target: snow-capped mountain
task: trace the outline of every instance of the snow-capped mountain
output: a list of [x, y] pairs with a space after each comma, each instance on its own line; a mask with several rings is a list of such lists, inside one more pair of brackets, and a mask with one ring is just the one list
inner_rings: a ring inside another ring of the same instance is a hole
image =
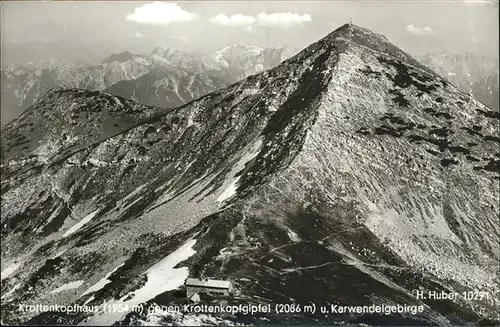
[[227, 46], [217, 51], [207, 53], [199, 52], [190, 52], [174, 49], [157, 48], [147, 57], [150, 61], [154, 62], [159, 66], [166, 67], [172, 69], [178, 68], [198, 74], [203, 73], [213, 77], [222, 78], [228, 85], [236, 82], [248, 76], [274, 67], [294, 54], [298, 52], [290, 47], [268, 48], [262, 48], [250, 45], [240, 44]]
[[107, 92], [148, 105], [171, 107], [179, 106], [256, 73], [276, 66], [284, 60], [293, 55], [293, 50], [287, 47], [262, 49], [254, 46], [235, 45], [226, 47], [214, 53], [189, 52], [173, 49], [157, 48], [146, 58], [154, 68], [150, 72], [135, 79], [124, 80], [106, 89]]
[[476, 55], [469, 53], [461, 54], [431, 53], [418, 58], [425, 64], [447, 78], [462, 90], [473, 95], [477, 99], [496, 111], [499, 111], [499, 59]]
[[254, 74], [274, 67], [298, 52], [290, 47], [268, 48], [261, 48], [249, 45], [238, 44], [226, 47], [211, 54], [212, 59], [219, 64], [221, 68], [219, 70], [220, 74], [216, 75], [231, 84], [246, 77]]
[[223, 48], [214, 52], [212, 55], [215, 61], [219, 63], [222, 66], [228, 67], [236, 64], [249, 58], [256, 57], [260, 55], [264, 49], [256, 46], [243, 44], [235, 44]]
[[[134, 104], [107, 94], [71, 90], [52, 92], [2, 130], [1, 190], [2, 256], [2, 323], [111, 325], [116, 322], [123, 324], [179, 324], [191, 322], [237, 324], [304, 324], [439, 325], [494, 324], [498, 310], [499, 168], [499, 115], [389, 42], [385, 37], [348, 23], [277, 66], [167, 112]], [[237, 296], [218, 300], [202, 299], [201, 304], [284, 304], [337, 306], [352, 305], [396, 305], [415, 308], [411, 313], [380, 314], [368, 311], [357, 315], [312, 312], [196, 315], [185, 310], [178, 312], [150, 312], [151, 305], [186, 304], [180, 289], [188, 276], [228, 279], [236, 286]], [[489, 297], [448, 301], [419, 298], [415, 292], [461, 292], [484, 290]], [[16, 310], [23, 305], [34, 303], [87, 306], [91, 311], [38, 313]], [[105, 118], [112, 107], [127, 124], [110, 134]], [[68, 122], [61, 112], [96, 117], [78, 116]], [[136, 111], [146, 115], [134, 124], [130, 121]], [[40, 127], [56, 131], [36, 134]], [[58, 139], [56, 134], [68, 135], [65, 142]], [[129, 310], [105, 310], [106, 306]]]
[[193, 52], [189, 52], [177, 49], [157, 48], [146, 58], [150, 61], [154, 63], [159, 67], [165, 67], [171, 69], [180, 69], [197, 74], [220, 69], [220, 68], [215, 62], [211, 61], [211, 58], [201, 53]]

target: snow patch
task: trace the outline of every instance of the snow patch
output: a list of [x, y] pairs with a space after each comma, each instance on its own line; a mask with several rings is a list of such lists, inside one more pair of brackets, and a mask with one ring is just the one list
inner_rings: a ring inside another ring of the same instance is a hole
[[1, 272], [1, 280], [2, 280], [10, 276], [11, 275], [20, 267], [21, 263], [22, 262], [18, 262], [10, 265]]
[[52, 294], [56, 294], [65, 291], [79, 288], [81, 286], [85, 283], [84, 282], [83, 280], [80, 280], [68, 283], [67, 283], [55, 289], [50, 292]]
[[173, 325], [180, 326], [239, 326], [244, 324], [237, 323], [218, 317], [205, 314], [199, 314], [193, 315], [189, 314], [185, 314], [178, 312], [171, 312], [162, 313], [164, 312], [154, 313], [148, 314], [146, 320], [138, 320], [137, 324], [141, 326], [157, 326], [166, 324], [162, 321], [166, 318], [169, 318], [173, 320]]
[[225, 201], [235, 195], [238, 187], [238, 183], [240, 176], [234, 178], [235, 175], [243, 170], [247, 164], [249, 162], [257, 156], [260, 151], [263, 141], [261, 136], [250, 145], [233, 168], [230, 174], [233, 176], [233, 179], [223, 192], [219, 196], [215, 201], [220, 203]]
[[288, 236], [292, 242], [296, 243], [301, 241], [301, 239], [296, 233], [289, 229], [288, 230], [287, 232]]
[[216, 201], [219, 202], [223, 202], [230, 198], [236, 194], [237, 187], [237, 182], [239, 181], [240, 177], [236, 177], [232, 182], [217, 199]]
[[[160, 294], [177, 288], [184, 284], [189, 275], [189, 270], [187, 267], [173, 268], [196, 253], [193, 247], [196, 243], [196, 239], [191, 239], [179, 248], [150, 268], [146, 271], [147, 277], [147, 282], [143, 287], [133, 292], [134, 296], [126, 301], [124, 299], [130, 297], [131, 293], [124, 295], [120, 300], [113, 300], [105, 303], [102, 305], [117, 304], [131, 308], [141, 303], [145, 303]], [[116, 322], [121, 320], [128, 312], [113, 312], [105, 314], [92, 316], [82, 324], [87, 325], [111, 325]]]
[[95, 210], [95, 211], [89, 214], [80, 221], [74, 225], [63, 234], [63, 237], [66, 237], [76, 232], [83, 226], [96, 216], [99, 210]]
[[68, 249], [67, 248], [57, 253], [53, 258], [61, 257]]
[[217, 51], [214, 55], [212, 59], [217, 63], [223, 67], [228, 67], [229, 65], [227, 61], [223, 58], [223, 51]]
[[3, 300], [11, 295], [19, 288], [20, 288], [21, 284], [19, 283], [17, 284], [13, 287], [13, 288], [3, 295], [1, 296], [1, 300]]
[[95, 299], [95, 298], [96, 297], [92, 296], [84, 302], [83, 306], [87, 305], [89, 303]]
[[123, 103], [121, 101], [118, 97], [113, 97], [115, 101], [118, 106], [123, 107]]
[[87, 161], [91, 164], [98, 167], [103, 167], [107, 166], [107, 163], [103, 161], [99, 160], [95, 158], [91, 158]]
[[54, 218], [58, 216], [61, 211], [63, 207], [63, 205], [61, 205], [57, 207], [56, 210], [54, 210], [47, 220], [44, 225], [38, 228], [37, 231], [40, 231], [51, 222]]
[[242, 89], [241, 95], [242, 97], [251, 96], [259, 93], [260, 91], [260, 89], [256, 88], [248, 88], [243, 90]]
[[273, 104], [269, 105], [267, 108], [267, 112], [269, 113], [278, 111], [278, 107]]
[[108, 280], [108, 278], [122, 266], [124, 265], [122, 264], [117, 267], [105, 275], [105, 277], [100, 280], [95, 284], [86, 290], [81, 296], [87, 295], [88, 294], [97, 292], [110, 282], [110, 280]]
[[145, 184], [143, 184], [138, 187], [133, 191], [123, 198], [121, 199], [117, 202], [117, 206], [121, 206], [124, 202], [132, 198], [140, 192], [147, 184], [146, 182]]

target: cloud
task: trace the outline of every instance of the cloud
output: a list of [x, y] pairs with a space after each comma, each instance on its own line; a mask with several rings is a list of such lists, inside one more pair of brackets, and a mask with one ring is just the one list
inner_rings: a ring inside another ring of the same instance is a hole
[[297, 25], [312, 21], [312, 18], [310, 14], [286, 13], [261, 13], [256, 16], [250, 16], [239, 13], [229, 16], [223, 14], [219, 14], [209, 19], [210, 23], [226, 26], [245, 26], [245, 30], [248, 32], [254, 32], [253, 26], [274, 26], [286, 28], [293, 25]]
[[410, 24], [411, 25], [406, 25], [405, 29], [409, 32], [416, 35], [432, 35], [436, 33], [431, 29], [432, 28], [426, 26], [422, 27], [417, 26]]
[[252, 16], [249, 16], [241, 14], [236, 14], [229, 16], [228, 16], [224, 14], [219, 14], [215, 16], [210, 18], [209, 21], [214, 24], [226, 26], [247, 26], [253, 24], [256, 20], [256, 18]]
[[134, 37], [137, 38], [144, 38], [145, 36], [145, 35], [139, 32], [135, 32]]
[[256, 34], [257, 32], [256, 28], [250, 25], [245, 27], [244, 26], [244, 31], [245, 31], [252, 34]]
[[296, 13], [275, 13], [269, 14], [265, 13], [261, 13], [257, 15], [258, 20], [258, 24], [262, 26], [272, 26], [289, 27], [289, 26], [301, 24], [312, 21], [312, 18], [310, 14], [303, 14], [303, 15]]
[[175, 3], [156, 2], [148, 3], [135, 8], [133, 13], [127, 15], [126, 20], [142, 24], [165, 25], [176, 22], [183, 22], [196, 20], [199, 16], [195, 13], [191, 13], [184, 10]]

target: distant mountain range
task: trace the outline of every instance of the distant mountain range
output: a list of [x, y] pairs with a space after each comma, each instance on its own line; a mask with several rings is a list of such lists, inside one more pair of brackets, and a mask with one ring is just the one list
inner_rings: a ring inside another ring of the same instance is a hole
[[123, 80], [105, 89], [105, 92], [125, 98], [133, 100], [146, 105], [167, 107], [167, 108], [180, 106], [186, 103], [227, 85], [220, 79], [212, 77], [202, 73], [198, 74], [181, 69], [156, 68], [138, 78], [130, 80]]
[[59, 65], [55, 64], [41, 68], [29, 69], [22, 67], [14, 67], [10, 69], [2, 71], [1, 96], [1, 105], [2, 125], [11, 120], [32, 105], [48, 91], [55, 88], [76, 88], [89, 90], [91, 91], [102, 90], [122, 80], [136, 78], [147, 73], [150, 69], [150, 63], [139, 57], [123, 62], [119, 62], [115, 61], [94, 66], [86, 67], [76, 67], [70, 64], [66, 64]]
[[460, 88], [461, 90], [471, 94], [478, 100], [497, 111], [499, 110], [499, 59], [475, 55], [470, 53], [460, 54], [432, 53], [417, 57], [420, 61], [440, 74], [445, 77]]
[[265, 49], [247, 45], [233, 45], [211, 53], [187, 52], [175, 49], [156, 48], [149, 56], [136, 55], [129, 52], [113, 54], [98, 65], [82, 67], [66, 63], [53, 62], [29, 68], [17, 66], [2, 70], [1, 101], [1, 112], [2, 124], [7, 123], [34, 103], [49, 90], [55, 88], [78, 88], [92, 91], [103, 90], [149, 105], [173, 107], [186, 103], [221, 87], [229, 85], [245, 77], [275, 66], [295, 53], [292, 49], [286, 47]]

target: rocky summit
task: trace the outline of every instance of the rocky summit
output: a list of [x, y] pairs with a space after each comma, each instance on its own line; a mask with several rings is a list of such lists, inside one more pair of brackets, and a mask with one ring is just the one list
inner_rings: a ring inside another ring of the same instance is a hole
[[[70, 90], [53, 91], [2, 131], [1, 221], [2, 225], [2, 323], [59, 324], [264, 324], [301, 323], [305, 324], [434, 325], [494, 324], [500, 304], [498, 270], [499, 258], [499, 115], [459, 89], [378, 34], [348, 23], [275, 67], [167, 112], [159, 108], [142, 106], [105, 93]], [[221, 300], [201, 300], [207, 303], [249, 304], [286, 304], [326, 306], [379, 305], [422, 306], [423, 310], [411, 313], [345, 313], [299, 310], [287, 313], [225, 314], [104, 310], [142, 305], [171, 305], [185, 301], [179, 291], [187, 277], [207, 277], [233, 281], [237, 295]], [[96, 307], [95, 311], [65, 313], [18, 310], [37, 303]], [[417, 294], [460, 294], [452, 301]], [[470, 292], [483, 292], [481, 296], [465, 296]]]

